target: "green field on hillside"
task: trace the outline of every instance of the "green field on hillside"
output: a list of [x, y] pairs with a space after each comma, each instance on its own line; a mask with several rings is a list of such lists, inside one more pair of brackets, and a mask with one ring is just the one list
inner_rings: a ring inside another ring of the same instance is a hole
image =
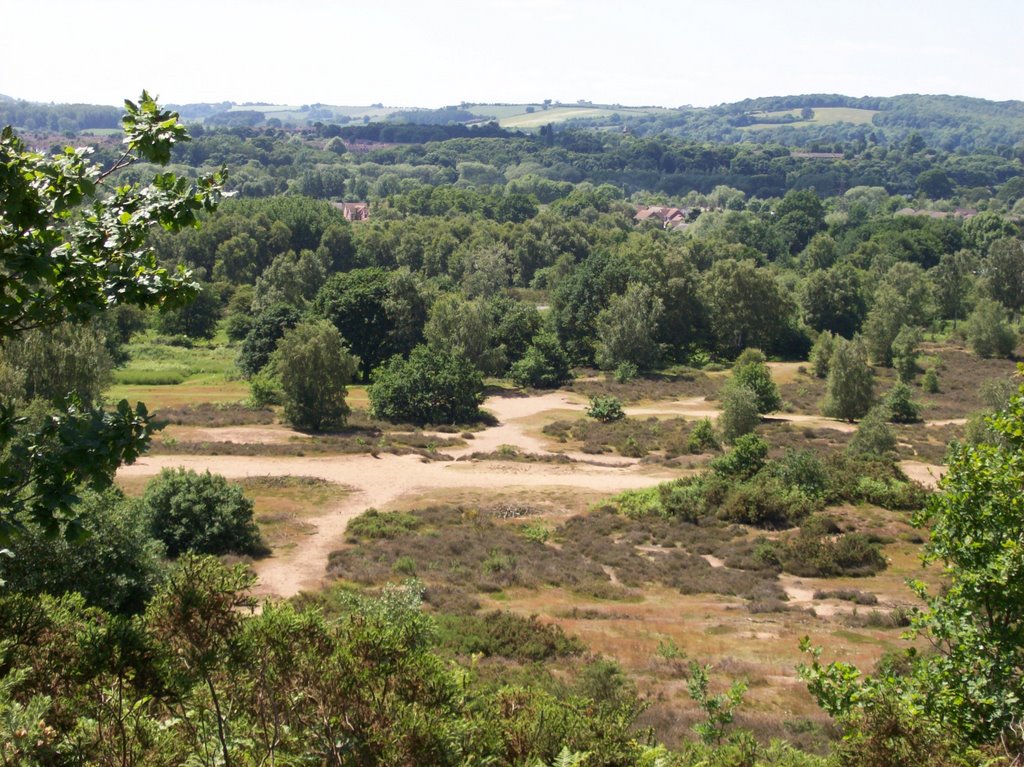
[[[840, 123], [865, 124], [871, 124], [874, 116], [879, 111], [866, 109], [838, 107], [814, 108], [814, 119], [789, 123], [764, 122], [742, 127], [741, 130], [768, 130], [786, 125], [797, 127], [807, 127], [815, 125], [830, 125]], [[773, 112], [764, 112], [757, 115], [766, 118], [779, 118], [789, 114], [799, 119], [801, 109], [792, 109]]]
[[502, 128], [517, 129], [526, 129], [535, 128], [551, 123], [557, 123], [575, 119], [604, 119], [609, 118], [616, 114], [623, 115], [636, 115], [649, 114], [668, 111], [660, 108], [643, 108], [588, 106], [566, 106], [562, 105], [552, 107], [546, 110], [538, 108], [532, 113], [525, 112], [525, 106], [516, 107], [519, 112], [505, 116], [499, 115], [499, 123]]

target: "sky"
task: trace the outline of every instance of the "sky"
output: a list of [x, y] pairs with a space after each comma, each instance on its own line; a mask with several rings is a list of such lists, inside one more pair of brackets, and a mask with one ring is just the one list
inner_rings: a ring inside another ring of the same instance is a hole
[[164, 103], [251, 101], [298, 105], [310, 103], [432, 107], [469, 102], [589, 101], [621, 105], [704, 106], [760, 96], [826, 92], [854, 96], [911, 93], [947, 93], [999, 100], [1024, 99], [1024, 57], [1019, 40], [1024, 24], [1022, 0], [857, 0], [678, 0], [658, 3], [623, 0], [373, 0], [353, 1], [183, 0], [163, 4], [144, 0], [36, 0], [19, 11], [17, 34], [6, 34], [0, 52], [0, 94], [36, 101], [117, 104], [146, 88]]

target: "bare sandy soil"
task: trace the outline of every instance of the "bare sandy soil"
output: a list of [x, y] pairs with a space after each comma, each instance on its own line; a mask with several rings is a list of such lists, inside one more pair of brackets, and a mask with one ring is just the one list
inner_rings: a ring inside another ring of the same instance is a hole
[[938, 482], [946, 472], [946, 467], [912, 460], [905, 460], [900, 462], [900, 467], [909, 478], [917, 482], [930, 489], [936, 489]]
[[[426, 461], [418, 456], [366, 455], [311, 457], [191, 456], [177, 455], [148, 456], [118, 472], [124, 478], [153, 476], [166, 467], [182, 467], [200, 471], [209, 470], [231, 478], [258, 476], [311, 476], [351, 487], [354, 491], [337, 504], [323, 510], [323, 514], [308, 520], [316, 529], [313, 534], [302, 538], [292, 550], [271, 556], [255, 564], [261, 594], [286, 597], [321, 585], [330, 552], [341, 544], [348, 521], [370, 507], [383, 508], [400, 499], [442, 489], [521, 489], [537, 491], [547, 488], [576, 488], [611, 493], [654, 485], [666, 478], [664, 472], [624, 460], [618, 464], [475, 461], [464, 458], [472, 452], [490, 452], [507, 443], [525, 452], [548, 453], [547, 442], [526, 432], [521, 421], [551, 410], [583, 410], [583, 403], [569, 395], [557, 393], [532, 396], [501, 396], [489, 398], [484, 406], [500, 420], [499, 425], [479, 432], [468, 446], [449, 451], [450, 456], [464, 459], [450, 462]], [[229, 430], [236, 441], [259, 441], [260, 436], [281, 439], [281, 430], [252, 427], [233, 427]]]
[[[230, 478], [261, 476], [312, 476], [353, 488], [350, 494], [309, 521], [316, 532], [302, 538], [292, 550], [277, 553], [255, 564], [261, 594], [286, 597], [321, 585], [330, 553], [342, 543], [348, 521], [370, 507], [383, 508], [395, 502], [442, 490], [524, 489], [536, 492], [554, 488], [579, 488], [608, 494], [655, 485], [667, 477], [666, 470], [640, 464], [636, 459], [610, 458], [559, 451], [577, 462], [569, 464], [542, 462], [471, 460], [472, 453], [492, 453], [507, 444], [524, 453], [553, 454], [559, 448], [539, 434], [538, 423], [585, 411], [586, 399], [570, 393], [557, 392], [532, 395], [510, 393], [490, 397], [483, 405], [500, 423], [476, 433], [466, 445], [445, 451], [455, 461], [428, 461], [418, 456], [358, 455], [312, 457], [206, 456], [166, 455], [148, 456], [120, 470], [120, 477], [149, 477], [170, 466], [212, 471]], [[193, 427], [187, 429], [189, 439], [271, 444], [285, 442], [303, 435], [281, 426], [239, 426], [218, 429]], [[696, 418], [715, 417], [720, 412], [701, 397], [649, 404], [625, 409], [628, 415]], [[901, 465], [908, 476], [933, 488], [943, 468], [915, 461], [904, 461]], [[811, 415], [779, 414], [771, 418], [850, 432], [855, 425]], [[807, 596], [795, 591], [789, 595], [799, 601]]]

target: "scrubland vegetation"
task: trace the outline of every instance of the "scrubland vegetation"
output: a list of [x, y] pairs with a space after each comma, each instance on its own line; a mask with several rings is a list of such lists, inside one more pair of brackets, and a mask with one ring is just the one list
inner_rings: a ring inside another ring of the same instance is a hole
[[[188, 142], [181, 126], [145, 96], [128, 116], [129, 154], [119, 160], [110, 142], [66, 165], [3, 134], [3, 305], [0, 309], [0, 480], [0, 759], [5, 764], [919, 765], [1010, 764], [1021, 757], [1020, 510], [1022, 403], [1014, 373], [1024, 292], [1022, 151], [990, 109], [961, 133], [891, 130], [913, 102], [750, 103], [722, 124], [761, 143], [709, 144], [685, 114], [621, 115], [632, 135], [548, 126], [535, 137], [441, 123], [340, 126], [324, 116], [297, 130], [208, 120]], [[108, 200], [94, 183], [103, 168], [139, 185], [166, 163], [180, 175]], [[840, 157], [800, 156], [770, 141], [793, 138], [775, 125], [807, 132], [804, 149], [836, 149]], [[339, 203], [369, 201], [369, 220], [346, 221]], [[678, 209], [678, 217], [639, 216], [652, 205]], [[111, 487], [116, 469], [150, 451]], [[190, 182], [225, 162], [231, 173]]]

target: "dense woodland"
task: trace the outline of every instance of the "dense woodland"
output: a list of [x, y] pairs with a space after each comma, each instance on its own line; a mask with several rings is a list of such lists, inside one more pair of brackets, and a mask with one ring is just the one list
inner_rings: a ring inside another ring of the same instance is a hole
[[[1019, 563], [1022, 398], [1005, 386], [985, 400], [993, 419], [974, 418], [952, 455], [946, 493], [929, 494], [894, 465], [898, 424], [920, 421], [918, 399], [941, 389], [946, 371], [925, 363], [924, 341], [959, 341], [980, 361], [1014, 358], [1024, 300], [1024, 148], [1019, 105], [930, 97], [863, 100], [810, 95], [623, 121], [626, 132], [549, 125], [535, 135], [464, 126], [462, 113], [417, 125], [411, 112], [390, 123], [346, 126], [321, 119], [300, 128], [216, 124], [159, 134], [162, 111], [145, 97], [128, 117], [129, 160], [119, 139], [96, 138], [92, 154], [52, 155], [53, 132], [112, 127], [106, 109], [0, 101], [0, 120], [24, 126], [38, 153], [4, 133], [0, 233], [6, 307], [0, 314], [3, 463], [0, 545], [0, 764], [372, 764], [629, 765], [1008, 764], [1022, 753]], [[552, 433], [598, 444], [623, 423], [621, 401], [645, 386], [706, 384], [706, 373], [731, 369], [719, 419], [681, 426], [678, 434], [629, 432], [618, 451], [658, 451], [705, 456], [699, 472], [614, 498], [560, 530], [557, 564], [541, 527], [504, 542], [496, 524], [440, 508], [360, 516], [348, 527], [352, 547], [332, 556], [330, 571], [350, 587], [254, 608], [245, 558], [267, 554], [245, 494], [216, 475], [167, 470], [136, 499], [109, 485], [116, 466], [135, 457], [151, 434], [147, 412], [103, 403], [112, 375], [141, 348], [197, 350], [219, 334], [231, 343], [236, 374], [250, 385], [249, 413], [278, 409], [288, 423], [311, 434], [338, 433], [354, 417], [345, 386], [365, 383], [379, 441], [363, 450], [385, 448], [385, 426], [477, 428], [485, 384], [557, 389], [589, 370], [590, 419], [552, 426]], [[515, 557], [534, 563], [533, 582], [606, 595], [602, 566], [618, 568], [629, 583], [742, 596], [754, 611], [784, 610], [777, 574], [861, 576], [887, 567], [876, 540], [828, 521], [826, 509], [866, 503], [932, 529], [928, 558], [948, 566], [944, 590], [919, 589], [924, 605], [908, 622], [940, 651], [891, 656], [874, 673], [822, 662], [810, 646], [802, 676], [835, 727], [813, 743], [784, 745], [732, 725], [745, 691], [740, 683], [719, 694], [706, 666], [664, 651], [701, 713], [692, 738], [664, 747], [642, 715], [649, 705], [614, 661], [586, 655], [579, 640], [535, 619], [477, 611], [464, 574], [478, 571], [480, 592], [516, 583]], [[828, 416], [860, 425], [852, 439], [824, 452], [772, 444], [761, 418], [784, 407], [766, 360], [805, 361]], [[756, 144], [737, 133], [748, 113], [807, 107], [878, 109], [877, 125], [758, 132]], [[695, 541], [730, 565], [713, 587], [705, 560], [680, 550], [662, 571], [618, 548], [624, 524], [645, 542]], [[475, 541], [456, 551], [447, 581], [424, 583], [423, 533]], [[341, 202], [369, 202], [369, 220], [346, 221]], [[106, 198], [100, 169], [115, 169], [123, 189]], [[475, 668], [474, 654], [512, 659], [515, 666]], [[679, 218], [639, 217], [650, 205], [677, 208]], [[386, 547], [395, 567], [380, 568], [375, 547]]]

